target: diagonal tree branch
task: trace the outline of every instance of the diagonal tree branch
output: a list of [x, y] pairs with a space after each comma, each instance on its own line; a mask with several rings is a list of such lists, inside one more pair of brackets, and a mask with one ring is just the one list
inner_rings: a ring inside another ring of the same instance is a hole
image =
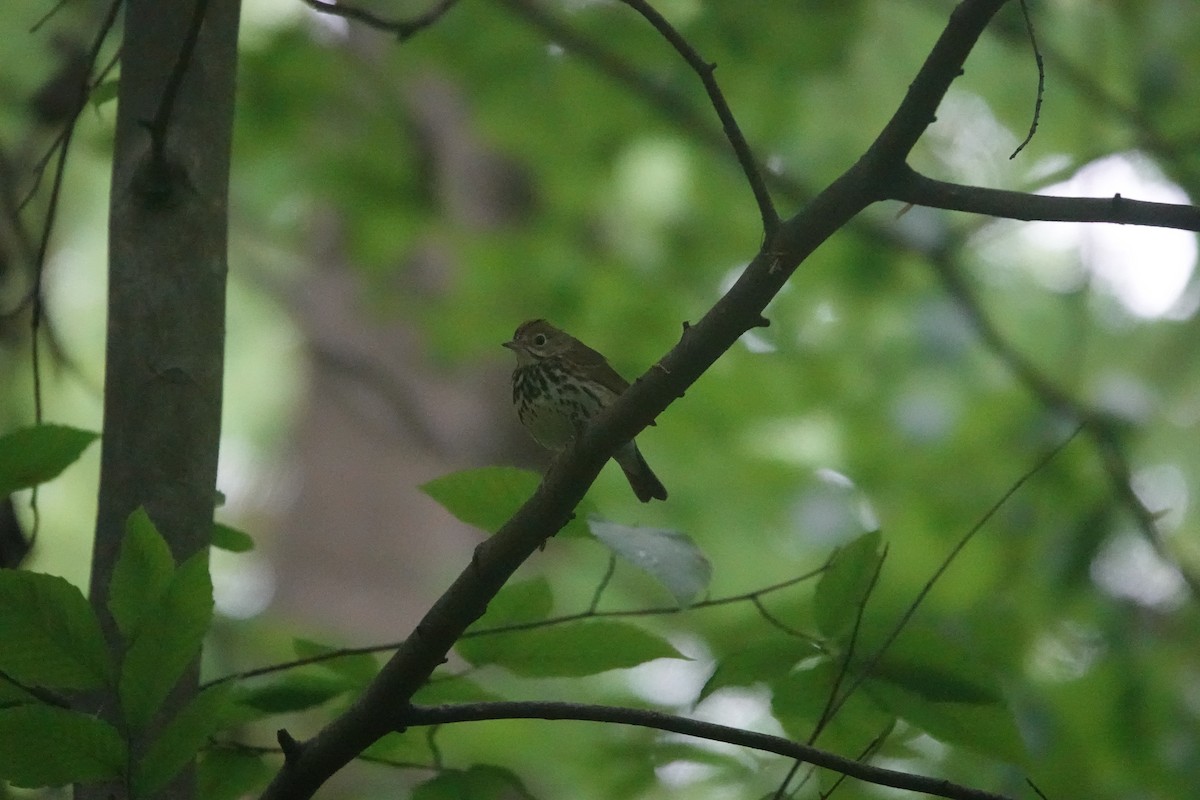
[[495, 535], [478, 546], [470, 563], [432, 607], [373, 682], [350, 708], [306, 742], [297, 742], [283, 730], [279, 737], [287, 755], [283, 766], [262, 797], [295, 800], [311, 796], [323, 782], [373, 742], [392, 730], [395, 716], [444, 659], [449, 650], [518, 567], [570, 519], [570, 515], [618, 444], [631, 440], [706, 371], [745, 331], [763, 323], [762, 311], [804, 259], [867, 206], [881, 198], [880, 187], [903, 169], [906, 156], [933, 118], [935, 110], [984, 29], [1006, 0], [965, 0], [956, 9], [891, 120], [864, 157], [817, 196], [804, 210], [781, 224], [735, 284], [699, 322], [686, 328], [680, 342], [590, 425], [552, 465], [536, 492]]
[[752, 748], [805, 762], [874, 784], [957, 800], [1007, 800], [1004, 796], [939, 779], [879, 767], [780, 737], [649, 710], [599, 705], [541, 701], [533, 702], [516, 701], [475, 703], [438, 706], [412, 706], [399, 715], [397, 727], [503, 719], [534, 719], [591, 721], [639, 726]]

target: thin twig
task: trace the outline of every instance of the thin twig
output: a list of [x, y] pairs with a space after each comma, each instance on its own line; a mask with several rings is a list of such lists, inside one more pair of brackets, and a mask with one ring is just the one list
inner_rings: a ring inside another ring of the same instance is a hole
[[1195, 598], [1200, 599], [1200, 577], [1172, 554], [1160, 535], [1155, 515], [1142, 501], [1133, 488], [1129, 463], [1112, 424], [1093, 419], [1087, 426], [1087, 433], [1097, 448], [1103, 466], [1114, 492], [1133, 517], [1140, 532], [1161, 558], [1172, 564]]
[[[85, 107], [91, 94], [115, 68], [119, 62], [121, 50], [119, 46], [104, 67], [96, 73], [95, 77], [89, 80], [85, 91], [80, 94], [78, 105], [73, 109], [66, 125], [58, 132], [44, 152], [34, 163], [31, 172], [32, 178], [28, 188], [16, 206], [18, 212], [23, 211], [37, 194], [46, 169], [63, 142], [67, 130], [73, 127], [79, 115]], [[98, 49], [91, 53], [89, 63], [93, 65], [99, 54]], [[123, 0], [114, 0], [114, 6], [112, 10], [119, 9]], [[109, 25], [109, 30], [115, 22], [115, 17]], [[102, 37], [98, 44], [104, 43]]]
[[[39, 343], [39, 333], [44, 311], [43, 282], [44, 268], [54, 221], [57, 213], [69, 150], [74, 131], [73, 123], [66, 129], [58, 155], [51, 187], [49, 203], [36, 255], [33, 283], [30, 291], [31, 303], [30, 325], [31, 331], [30, 348], [34, 403], [34, 419], [36, 424], [42, 424], [44, 411], [43, 405]], [[34, 523], [30, 545], [37, 535], [36, 486], [31, 496], [31, 506], [34, 510]]]
[[[582, 35], [551, 13], [537, 0], [498, 0], [506, 7], [567, 52], [578, 56], [599, 72], [647, 101], [650, 108], [663, 114], [690, 137], [697, 139], [723, 156], [738, 155], [729, 148], [728, 139], [707, 113], [702, 113], [688, 97], [644, 71], [635, 68], [614, 50], [595, 38]], [[782, 186], [792, 200], [798, 203], [812, 195], [794, 182], [768, 172], [767, 177], [773, 185]]]
[[[30, 350], [35, 424], [41, 424], [44, 416], [39, 334], [44, 313], [43, 278], [50, 240], [56, 219], [70, 146], [79, 114], [85, 101], [80, 101], [78, 108], [71, 116], [63, 132], [45, 217], [34, 260], [32, 285], [30, 291], [31, 304], [30, 325]], [[87, 63], [93, 66], [108, 34], [114, 24], [120, 0], [114, 0], [99, 30], [87, 57]], [[31, 550], [34, 546], [40, 530], [39, 487], [35, 486], [30, 494], [31, 524], [28, 545]], [[14, 223], [20, 224], [19, 217]]]
[[753, 605], [761, 617], [769, 624], [788, 635], [809, 641], [816, 642], [816, 638], [788, 625], [781, 620], [772, 612], [767, 609], [760, 596], [757, 595], [750, 598]]
[[[804, 760], [796, 759], [792, 763], [788, 771], [772, 796], [772, 800], [783, 800], [787, 792], [787, 788], [801, 766], [805, 764]], [[801, 781], [801, 786], [806, 782]]]
[[[856, 649], [867, 604], [877, 586], [887, 554], [886, 545], [876, 563], [870, 580], [861, 598], [856, 605], [856, 611], [850, 637], [841, 660], [823, 710], [808, 740], [808, 744], [813, 744], [837, 712], [848, 698], [839, 696], [839, 690], [849, 671], [850, 664]], [[849, 695], [855, 688], [851, 687], [845, 694]]]
[[408, 19], [390, 20], [376, 15], [363, 9], [328, 0], [302, 0], [306, 5], [318, 12], [356, 21], [378, 30], [382, 30], [395, 34], [399, 41], [405, 41], [436, 22], [451, 8], [456, 4], [457, 0], [440, 0], [427, 11]]
[[745, 139], [735, 118], [714, 76], [716, 65], [703, 59], [692, 45], [655, 9], [644, 0], [621, 0], [627, 5], [643, 16], [674, 48], [699, 77], [720, 120], [724, 131], [751, 188], [761, 216], [765, 241], [771, 240], [780, 223], [780, 219], [753, 153]]
[[[683, 609], [677, 606], [624, 610], [600, 611], [592, 609], [582, 612], [530, 622], [510, 624], [466, 632], [461, 638], [465, 639], [481, 636], [503, 634], [563, 624], [591, 618], [611, 618], [672, 615], [704, 608], [716, 607], [741, 602], [752, 602], [757, 605], [760, 596], [782, 590], [818, 576], [828, 568], [827, 564], [805, 574], [743, 594], [701, 601]], [[202, 690], [221, 683], [244, 680], [351, 656], [382, 653], [397, 650], [404, 642], [394, 642], [384, 644], [352, 648], [347, 648], [222, 676], [201, 685]], [[777, 622], [772, 622], [785, 631], [797, 636], [805, 636]]]
[[426, 744], [430, 751], [433, 768], [439, 770], [444, 769], [444, 763], [442, 753], [440, 747], [437, 743], [436, 739], [438, 732], [442, 729], [440, 725], [431, 725], [426, 732]]
[[[1082, 64], [1069, 58], [1051, 44], [1041, 46], [1045, 59], [1062, 83], [1069, 85], [1081, 95], [1090, 109], [1104, 110], [1137, 132], [1136, 147], [1154, 152], [1160, 163], [1164, 161], [1172, 162], [1167, 172], [1178, 177], [1186, 176], [1180, 183], [1187, 185], [1197, 179], [1197, 171], [1189, 165], [1198, 143], [1194, 134], [1170, 137], [1159, 128], [1156, 115], [1150, 115], [1141, 103], [1120, 97], [1098, 79], [1094, 64]], [[1145, 96], [1135, 92], [1134, 97]]]
[[[488, 628], [468, 631], [463, 634], [463, 639], [481, 636], [503, 634], [567, 623], [590, 618], [609, 618], [674, 615], [692, 611], [743, 602], [756, 602], [761, 596], [785, 589], [817, 576], [824, 572], [828, 567], [828, 563], [821, 567], [799, 576], [766, 587], [741, 594], [699, 601], [685, 608], [677, 606], [669, 606], [627, 610], [582, 612], [536, 621], [504, 625]], [[786, 626], [782, 626], [783, 630], [791, 632]]]
[[603, 594], [615, 573], [616, 565], [616, 554], [610, 551], [607, 561], [605, 572], [597, 586], [587, 610], [591, 615], [596, 613]]
[[1029, 786], [1037, 795], [1041, 800], [1048, 800], [1047, 796], [1043, 792], [1030, 778], [1026, 777], [1025, 781]]
[[1009, 157], [1010, 160], [1015, 158], [1029, 143], [1036, 133], [1040, 118], [1041, 109], [1044, 97], [1045, 81], [1045, 69], [1043, 57], [1040, 51], [1028, 6], [1026, 0], [1020, 0], [1020, 6], [1025, 24], [1028, 37], [1034, 54], [1038, 73], [1038, 83], [1034, 110], [1029, 129], [1025, 138], [1017, 147]]
[[1118, 438], [1113, 422], [1070, 395], [1003, 336], [949, 256], [948, 249], [932, 254], [930, 261], [947, 292], [957, 304], [988, 350], [1010, 369], [1021, 383], [1049, 410], [1080, 422], [1088, 438], [1093, 444], [1116, 496], [1131, 514], [1140, 532], [1160, 556], [1172, 563], [1185, 582], [1194, 597], [1200, 598], [1200, 577], [1171, 555], [1163, 542], [1152, 512], [1147, 509], [1132, 487], [1129, 463]]
[[194, 0], [192, 15], [184, 40], [176, 56], [176, 60], [170, 73], [153, 120], [144, 123], [151, 136], [151, 152], [156, 174], [164, 177], [167, 173], [166, 140], [177, 97], [184, 78], [192, 62], [192, 58], [207, 9], [209, 0]]
[[[747, 178], [752, 174], [760, 181], [769, 178], [773, 184], [783, 185], [792, 199], [798, 202], [812, 195], [794, 182], [773, 174], [763, 175], [756, 166], [758, 162], [734, 123], [733, 138], [724, 128], [726, 117], [719, 117], [720, 127], [714, 126], [709, 116], [700, 112], [684, 95], [632, 66], [615, 51], [594, 38], [582, 35], [545, 10], [542, 5], [532, 0], [499, 0], [503, 5], [537, 28], [556, 44], [588, 61], [600, 72], [648, 100], [651, 107], [666, 114], [691, 136], [700, 138], [705, 144], [725, 154], [731, 152], [745, 173], [747, 162], [752, 166]], [[752, 191], [771, 205], [769, 192], [764, 184], [756, 188], [752, 179]], [[710, 66], [697, 56], [689, 64], [711, 72]]]
[[234, 681], [240, 681], [301, 667], [358, 655], [371, 655], [396, 650], [403, 642], [396, 642], [387, 644], [352, 648], [345, 648], [316, 655], [226, 675], [202, 684], [198, 688], [202, 691], [216, 685]]
[[[858, 761], [866, 761], [873, 757], [883, 745], [894, 729], [894, 722], [883, 729], [860, 753], [857, 758]], [[840, 774], [827, 791], [822, 791], [819, 796], [822, 800], [826, 800], [843, 784], [847, 777], [845, 774]]]
[[1051, 448], [1017, 479], [984, 513], [958, 541], [938, 566], [873, 655], [856, 674], [855, 679], [836, 704], [833, 713], [837, 713], [840, 708], [871, 674], [891, 646], [903, 631], [933, 588], [957, 557], [972, 539], [1027, 482], [1056, 458], [1076, 437], [1084, 428], [1082, 422], [1063, 440]]
[[31, 35], [35, 34], [48, 22], [62, 10], [71, 0], [58, 0], [58, 2], [53, 6], [29, 28], [28, 33]]
[[[882, 746], [894, 728], [894, 721], [886, 727], [860, 752], [856, 760], [864, 763], [876, 753]], [[796, 760], [774, 795], [772, 800], [781, 800], [791, 780], [804, 762]], [[818, 793], [822, 799], [827, 798], [846, 780], [847, 776], [841, 772], [828, 791]], [[815, 774], [817, 768], [813, 767], [799, 784], [790, 792], [793, 796], [801, 790]], [[812, 744], [811, 740], [807, 743]]]

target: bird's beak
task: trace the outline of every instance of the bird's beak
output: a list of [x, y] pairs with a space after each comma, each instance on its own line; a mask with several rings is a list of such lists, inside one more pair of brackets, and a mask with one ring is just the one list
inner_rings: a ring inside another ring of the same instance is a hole
[[502, 343], [502, 346], [511, 350], [515, 351], [519, 350], [519, 346], [515, 340], [512, 340]]

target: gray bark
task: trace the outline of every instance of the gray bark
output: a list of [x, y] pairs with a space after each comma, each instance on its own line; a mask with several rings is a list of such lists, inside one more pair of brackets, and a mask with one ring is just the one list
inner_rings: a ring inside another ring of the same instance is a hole
[[[227, 202], [240, 0], [208, 0], [194, 47], [179, 74], [180, 53], [186, 53], [195, 6], [185, 1], [129, 0], [125, 4], [123, 46], [110, 205], [109, 285], [104, 420], [97, 525], [91, 579], [91, 598], [113, 646], [117, 642], [107, 606], [108, 588], [128, 515], [144, 505], [179, 561], [207, 547], [211, 533], [221, 415], [226, 276]], [[135, 759], [169, 718], [196, 693], [197, 669], [192, 665], [142, 740], [133, 743]], [[188, 770], [159, 796], [179, 800], [195, 796], [193, 770]], [[126, 786], [78, 787], [76, 798], [126, 797]], [[116, 703], [100, 697], [98, 709], [108, 716]], [[174, 100], [165, 114], [162, 103], [177, 82]]]

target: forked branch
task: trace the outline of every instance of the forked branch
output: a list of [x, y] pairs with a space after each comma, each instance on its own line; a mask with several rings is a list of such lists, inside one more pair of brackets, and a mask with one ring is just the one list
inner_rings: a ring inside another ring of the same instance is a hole
[[1007, 0], [965, 0], [957, 8], [898, 109], [867, 154], [795, 216], [782, 222], [736, 283], [699, 322], [687, 328], [678, 344], [590, 425], [548, 471], [540, 488], [495, 535], [480, 545], [462, 573], [432, 607], [381, 672], [353, 705], [309, 741], [295, 743], [263, 798], [308, 798], [332, 775], [373, 742], [392, 731], [414, 695], [512, 574], [545, 540], [563, 526], [616, 447], [632, 438], [678, 397], [748, 330], [761, 322], [763, 310], [805, 258], [867, 206], [879, 199], [879, 189], [903, 169], [909, 151], [932, 120], [934, 112], [983, 30]]

